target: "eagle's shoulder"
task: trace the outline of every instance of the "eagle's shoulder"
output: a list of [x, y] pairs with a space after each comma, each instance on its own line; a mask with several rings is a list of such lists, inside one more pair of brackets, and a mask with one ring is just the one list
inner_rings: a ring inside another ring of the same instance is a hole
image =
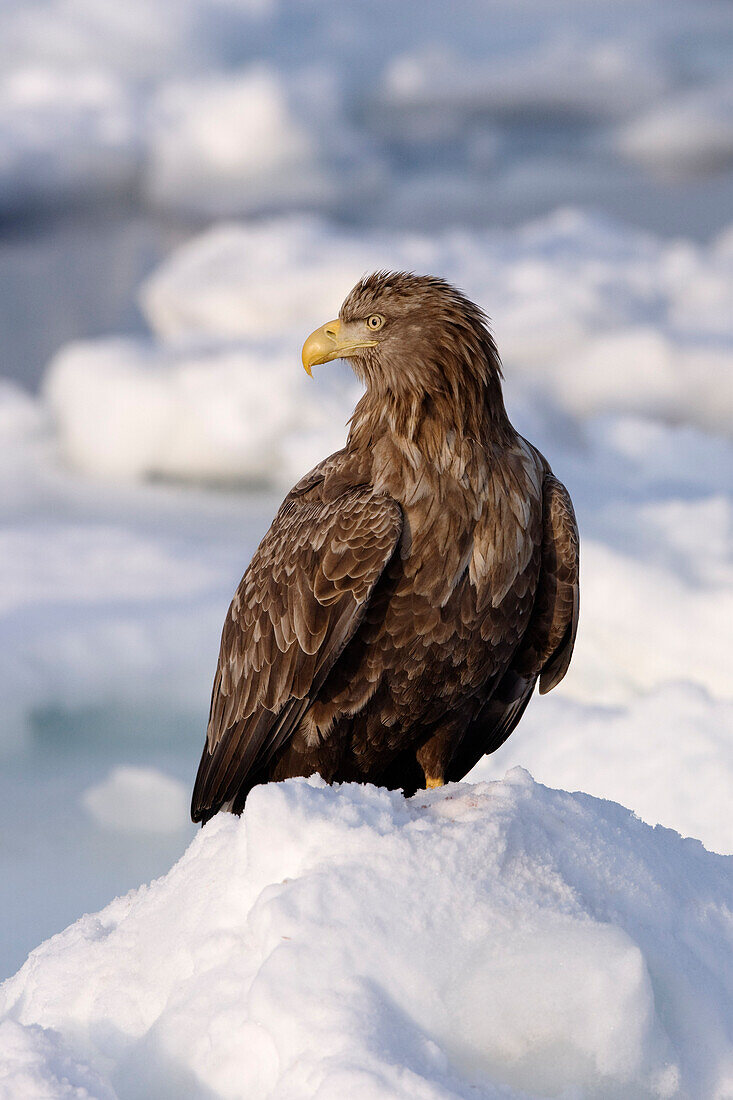
[[342, 448], [321, 461], [307, 473], [300, 478], [287, 495], [281, 507], [281, 511], [290, 501], [298, 500], [311, 494], [318, 496], [319, 491], [328, 475], [333, 472], [341, 469], [348, 464], [346, 450]]
[[375, 490], [372, 483], [371, 468], [364, 454], [342, 448], [323, 460], [296, 483], [285, 498], [281, 510], [286, 509], [295, 501], [317, 501], [325, 503], [334, 502], [344, 495], [358, 490], [367, 495], [387, 499], [387, 494]]

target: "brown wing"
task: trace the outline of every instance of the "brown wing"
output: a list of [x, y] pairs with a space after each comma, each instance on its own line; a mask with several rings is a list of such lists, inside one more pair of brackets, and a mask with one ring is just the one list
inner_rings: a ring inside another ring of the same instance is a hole
[[547, 693], [563, 679], [569, 667], [576, 637], [579, 615], [579, 534], [573, 506], [567, 488], [549, 472], [544, 481], [542, 569], [533, 618], [530, 628], [542, 662], [539, 683], [540, 694]]
[[262, 769], [292, 733], [313, 701], [328, 672], [359, 625], [376, 582], [396, 548], [402, 528], [402, 511], [396, 502], [365, 487], [349, 488], [335, 500], [324, 501], [313, 488], [322, 479], [315, 471], [289, 494], [251, 561], [232, 602], [223, 629], [218, 667], [214, 682], [207, 738], [193, 793], [192, 819], [206, 820], [248, 788], [248, 778]]
[[533, 610], [527, 629], [507, 671], [468, 729], [450, 765], [447, 778], [453, 782], [464, 777], [482, 756], [498, 749], [510, 735], [523, 715], [539, 678], [540, 693], [545, 694], [561, 681], [569, 667], [577, 630], [579, 611], [579, 535], [571, 499], [564, 485], [547, 469], [543, 482], [543, 528], [541, 566]]

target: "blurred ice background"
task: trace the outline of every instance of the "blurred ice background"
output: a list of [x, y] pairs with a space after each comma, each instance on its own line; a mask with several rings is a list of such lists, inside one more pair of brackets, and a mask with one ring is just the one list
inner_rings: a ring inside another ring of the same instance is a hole
[[509, 408], [517, 425], [545, 451], [575, 497], [584, 538], [582, 627], [573, 668], [562, 688], [532, 708], [506, 747], [476, 770], [487, 779], [520, 762], [540, 780], [615, 799], [722, 852], [733, 853], [733, 681], [730, 658], [733, 608], [733, 6], [725, 0], [466, 0], [396, 4], [370, 0], [6, 0], [0, 11], [0, 694], [2, 928], [0, 974], [11, 972], [37, 942], [111, 897], [166, 869], [191, 837], [186, 801], [200, 752], [221, 625], [230, 596], [284, 490], [317, 459], [340, 445], [357, 387], [342, 364], [321, 369], [311, 384], [298, 364], [306, 333], [334, 314], [352, 283], [370, 267], [400, 266], [445, 275], [488, 308], [504, 356]]

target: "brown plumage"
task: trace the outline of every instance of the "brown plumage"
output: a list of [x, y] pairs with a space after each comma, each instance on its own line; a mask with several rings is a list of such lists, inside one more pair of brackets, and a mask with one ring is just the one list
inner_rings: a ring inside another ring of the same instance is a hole
[[346, 298], [338, 318], [313, 334], [304, 347], [304, 366], [347, 356], [366, 389], [353, 415], [347, 445], [307, 474], [287, 496], [239, 585], [225, 622], [212, 697], [208, 734], [193, 794], [192, 819], [204, 822], [223, 807], [240, 813], [254, 784], [317, 772], [326, 780], [369, 782], [412, 791], [463, 777], [483, 755], [498, 748], [517, 725], [538, 680], [541, 693], [560, 682], [570, 662], [578, 620], [578, 534], [570, 497], [541, 454], [512, 428], [503, 404], [499, 358], [483, 312], [441, 279], [381, 271], [362, 280]]

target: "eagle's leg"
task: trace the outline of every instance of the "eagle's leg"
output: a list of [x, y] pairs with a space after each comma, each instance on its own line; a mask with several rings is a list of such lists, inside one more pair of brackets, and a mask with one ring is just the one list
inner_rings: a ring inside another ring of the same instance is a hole
[[451, 764], [457, 748], [460, 744], [464, 731], [473, 712], [466, 708], [451, 710], [450, 716], [445, 718], [443, 722], [417, 750], [415, 754], [418, 763], [424, 775], [424, 789], [440, 788], [448, 781], [447, 777], [451, 775]]
[[452, 747], [455, 736], [455, 730], [452, 722], [438, 730], [417, 750], [416, 755], [417, 761], [424, 774], [424, 789], [430, 789], [444, 786], [446, 769], [452, 753]]

